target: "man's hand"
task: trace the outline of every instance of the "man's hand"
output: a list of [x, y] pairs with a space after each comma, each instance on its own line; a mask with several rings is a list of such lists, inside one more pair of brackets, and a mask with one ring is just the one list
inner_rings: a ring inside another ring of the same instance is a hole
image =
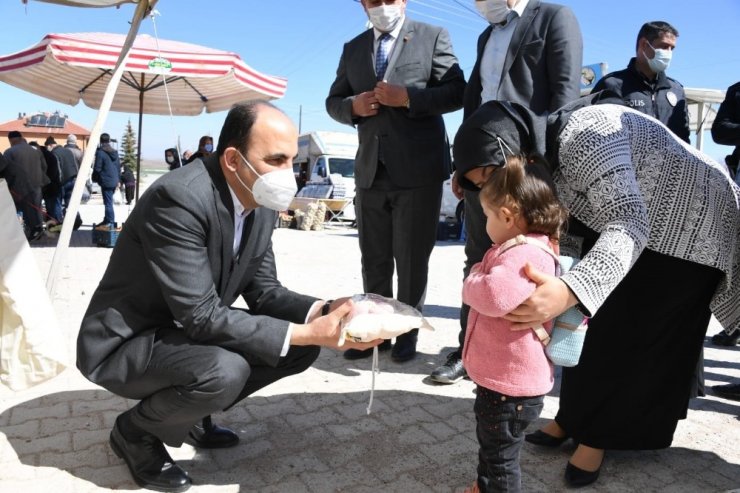
[[336, 300], [331, 306], [331, 310], [328, 315], [316, 318], [307, 324], [294, 324], [291, 336], [290, 344], [299, 346], [310, 345], [316, 345], [335, 349], [358, 349], [362, 350], [371, 348], [379, 344], [384, 341], [381, 339], [365, 343], [358, 343], [349, 341], [345, 341], [343, 346], [340, 348], [338, 344], [341, 332], [341, 327], [340, 322], [352, 309], [352, 301], [347, 298]]
[[367, 117], [376, 115], [378, 113], [379, 101], [374, 91], [369, 91], [358, 94], [353, 100], [352, 105], [352, 113], [354, 116]]
[[464, 197], [464, 192], [458, 181], [458, 176], [456, 171], [453, 171], [451, 178], [451, 190], [456, 198], [461, 201]]
[[406, 87], [402, 86], [388, 84], [386, 81], [379, 81], [375, 88], [374, 93], [378, 101], [385, 106], [394, 107], [405, 107], [409, 97]]
[[557, 277], [545, 274], [535, 268], [528, 262], [525, 266], [525, 273], [537, 286], [534, 292], [530, 297], [503, 318], [513, 323], [512, 330], [523, 330], [538, 326], [554, 318], [564, 312], [569, 308], [576, 305], [578, 301], [565, 283]]

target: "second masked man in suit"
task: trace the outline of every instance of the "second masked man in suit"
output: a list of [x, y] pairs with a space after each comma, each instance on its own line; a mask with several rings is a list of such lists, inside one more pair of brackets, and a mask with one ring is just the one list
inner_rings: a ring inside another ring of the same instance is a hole
[[[475, 7], [490, 24], [478, 38], [476, 63], [471, 73], [464, 96], [464, 121], [484, 102], [495, 100], [516, 102], [539, 114], [550, 112], [579, 97], [580, 78], [582, 65], [582, 38], [578, 23], [571, 9], [561, 5], [532, 0], [475, 0]], [[467, 180], [453, 176], [452, 185], [456, 196], [465, 198], [465, 228], [466, 236], [464, 276], [466, 277], [474, 264], [480, 262], [491, 244], [485, 229], [486, 219], [479, 202], [479, 189]], [[432, 372], [431, 379], [440, 383], [454, 383], [466, 376], [461, 357], [469, 307], [463, 304], [461, 311], [460, 347], [448, 356], [447, 362]]]
[[[422, 310], [427, 285], [428, 263], [436, 238], [443, 182], [450, 175], [450, 151], [442, 115], [462, 108], [465, 80], [445, 29], [412, 20], [405, 16], [406, 0], [362, 0], [362, 5], [373, 27], [345, 44], [334, 81], [326, 101], [327, 112], [337, 121], [358, 127], [359, 145], [355, 163], [356, 196], [355, 201], [362, 265], [364, 291], [393, 298], [394, 262], [398, 278], [397, 299]], [[415, 357], [417, 331], [397, 337], [391, 356], [398, 363]], [[347, 350], [344, 357], [355, 359], [371, 355], [369, 351]], [[385, 341], [380, 349], [390, 349], [390, 341]]]

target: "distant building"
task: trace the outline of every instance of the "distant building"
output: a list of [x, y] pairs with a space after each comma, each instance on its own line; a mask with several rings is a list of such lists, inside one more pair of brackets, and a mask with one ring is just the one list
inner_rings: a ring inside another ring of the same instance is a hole
[[53, 136], [58, 145], [64, 146], [68, 135], [73, 134], [77, 137], [77, 145], [84, 150], [90, 138], [90, 131], [68, 119], [66, 115], [55, 112], [53, 113], [19, 114], [17, 118], [0, 124], [0, 152], [4, 152], [10, 146], [7, 136], [10, 131], [19, 131], [28, 142], [36, 141], [42, 146], [47, 137]]

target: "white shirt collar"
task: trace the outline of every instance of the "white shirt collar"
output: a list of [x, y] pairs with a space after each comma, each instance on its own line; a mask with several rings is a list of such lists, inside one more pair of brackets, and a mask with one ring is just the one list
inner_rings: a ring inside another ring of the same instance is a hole
[[529, 0], [520, 0], [515, 7], [512, 8], [512, 11], [516, 12], [519, 17], [521, 17], [529, 2]]
[[247, 211], [240, 201], [231, 187], [227, 182], [227, 184], [232, 200], [234, 209], [235, 217], [246, 217], [249, 211]]

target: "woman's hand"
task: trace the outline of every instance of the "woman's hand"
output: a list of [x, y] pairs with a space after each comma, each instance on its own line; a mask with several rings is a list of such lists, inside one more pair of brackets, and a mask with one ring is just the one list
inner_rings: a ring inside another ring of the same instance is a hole
[[523, 330], [539, 326], [564, 312], [569, 308], [576, 305], [578, 301], [565, 283], [558, 277], [545, 274], [527, 263], [524, 269], [526, 274], [537, 286], [534, 292], [530, 297], [503, 318], [513, 323], [512, 330]]

